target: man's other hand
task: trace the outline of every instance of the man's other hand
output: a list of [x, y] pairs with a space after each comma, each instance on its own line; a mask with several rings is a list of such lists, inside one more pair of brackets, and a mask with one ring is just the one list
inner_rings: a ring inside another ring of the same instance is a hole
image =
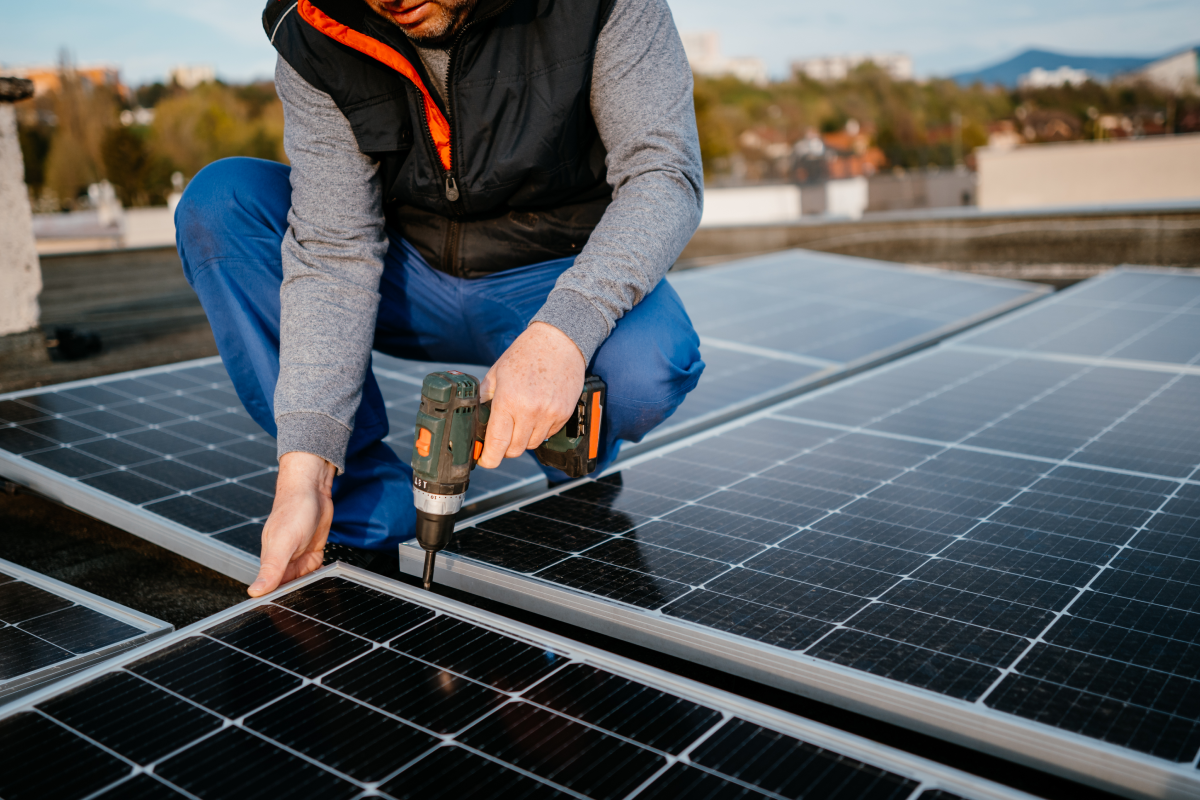
[[534, 449], [563, 427], [576, 407], [583, 388], [586, 366], [582, 352], [565, 333], [547, 323], [533, 322], [512, 344], [488, 372], [481, 387], [481, 401], [492, 400], [492, 408], [483, 450], [478, 462], [481, 467], [496, 468], [505, 457], [515, 458], [528, 449]]
[[290, 452], [281, 457], [273, 509], [263, 529], [260, 571], [247, 593], [252, 597], [260, 597], [273, 591], [280, 585], [312, 572], [322, 566], [323, 554], [333, 515], [331, 488], [336, 468], [320, 456], [301, 452]]

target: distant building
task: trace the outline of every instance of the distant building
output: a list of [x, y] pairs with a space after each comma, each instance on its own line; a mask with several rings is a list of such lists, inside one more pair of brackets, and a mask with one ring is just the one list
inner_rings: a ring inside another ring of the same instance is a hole
[[1033, 68], [1030, 72], [1021, 75], [1018, 79], [1018, 87], [1028, 89], [1053, 88], [1067, 85], [1074, 86], [1081, 86], [1093, 78], [1086, 70], [1063, 66], [1053, 70], [1048, 70], [1038, 67]]
[[901, 81], [910, 81], [914, 78], [913, 62], [909, 55], [898, 53], [873, 53], [830, 56], [799, 60], [792, 63], [793, 72], [798, 76], [805, 76], [816, 81], [829, 82], [845, 80], [855, 69], [870, 62], [880, 68], [894, 80]]
[[[102, 86], [109, 87], [122, 96], [128, 96], [128, 88], [121, 82], [119, 68], [107, 65], [94, 65], [90, 66], [76, 66], [71, 68], [77, 77], [86, 85], [96, 87]], [[62, 68], [58, 66], [39, 66], [41, 67], [17, 68], [5, 71], [17, 77], [25, 78], [32, 81], [34, 85], [35, 97], [59, 91], [62, 84]]]
[[216, 75], [214, 67], [207, 65], [179, 65], [172, 68], [169, 72], [169, 82], [172, 82], [185, 89], [192, 89], [202, 84], [215, 81]]
[[985, 209], [1026, 208], [1194, 199], [1200, 194], [1200, 134], [1103, 141], [1079, 141], [1048, 144], [1032, 144], [1009, 150], [982, 148], [975, 151], [978, 164], [978, 205]]
[[1196, 48], [1192, 48], [1153, 62], [1123, 77], [1122, 82], [1141, 81], [1160, 89], [1179, 94], [1196, 94], [1200, 88], [1200, 57]]
[[689, 63], [694, 73], [709, 77], [717, 77], [732, 76], [744, 82], [759, 85], [766, 85], [770, 79], [765, 61], [758, 58], [733, 58], [722, 55], [720, 47], [719, 33], [715, 31], [685, 31], [681, 36]]

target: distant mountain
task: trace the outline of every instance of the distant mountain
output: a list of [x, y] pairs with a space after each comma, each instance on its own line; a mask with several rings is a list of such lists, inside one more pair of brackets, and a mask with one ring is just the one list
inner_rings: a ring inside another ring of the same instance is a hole
[[1001, 84], [1010, 88], [1016, 88], [1019, 77], [1038, 67], [1048, 70], [1053, 70], [1064, 66], [1088, 71], [1099, 78], [1106, 79], [1118, 73], [1137, 69], [1155, 60], [1161, 56], [1143, 58], [1131, 57], [1079, 56], [1031, 49], [1001, 63], [975, 71], [956, 74], [951, 77], [960, 84], [969, 85], [977, 81], [988, 85]]

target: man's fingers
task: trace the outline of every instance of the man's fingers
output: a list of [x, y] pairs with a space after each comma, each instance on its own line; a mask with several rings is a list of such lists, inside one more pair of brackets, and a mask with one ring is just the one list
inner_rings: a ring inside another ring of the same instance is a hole
[[488, 423], [484, 447], [478, 462], [480, 466], [490, 469], [499, 466], [512, 440], [514, 422], [512, 416], [503, 409], [494, 409]]
[[548, 423], [543, 422], [534, 426], [525, 449], [535, 449], [556, 433], [562, 428], [562, 424], [558, 424], [554, 422]]
[[299, 555], [290, 562], [284, 572], [283, 582], [287, 583], [302, 577], [320, 568], [323, 562], [323, 550], [311, 551]]
[[281, 559], [274, 553], [264, 552], [261, 560], [259, 572], [255, 580], [248, 589], [248, 594], [254, 598], [260, 597], [274, 591], [280, 584], [285, 574], [289, 561], [287, 554]]
[[480, 388], [480, 402], [485, 403], [490, 401], [494, 398], [495, 392], [495, 381], [493, 377], [494, 368], [489, 370], [482, 382]]
[[518, 416], [515, 420], [509, 443], [505, 454], [506, 458], [515, 458], [520, 456], [527, 450], [527, 443], [531, 441], [534, 429], [531, 418]]

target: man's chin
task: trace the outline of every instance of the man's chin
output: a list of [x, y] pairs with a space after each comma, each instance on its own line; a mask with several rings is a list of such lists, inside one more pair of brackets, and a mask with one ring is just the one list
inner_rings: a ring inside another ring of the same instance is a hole
[[419, 22], [406, 24], [392, 15], [385, 15], [387, 19], [398, 27], [412, 40], [420, 44], [438, 44], [444, 42], [448, 37], [448, 24], [446, 20], [438, 18], [423, 20]]

